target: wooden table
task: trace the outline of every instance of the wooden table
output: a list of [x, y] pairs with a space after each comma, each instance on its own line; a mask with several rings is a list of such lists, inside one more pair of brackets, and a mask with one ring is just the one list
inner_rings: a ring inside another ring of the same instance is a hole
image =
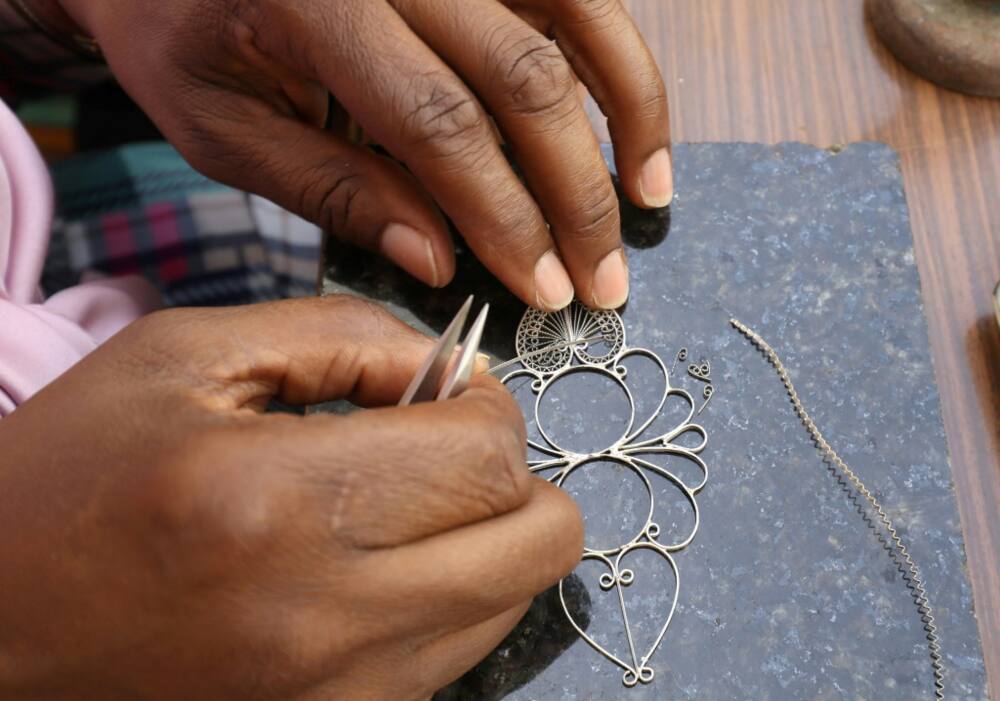
[[[967, 97], [936, 87], [904, 69], [880, 44], [865, 21], [861, 0], [672, 0], [625, 0], [660, 64], [670, 94], [672, 134], [675, 141], [802, 141], [822, 146], [872, 139], [892, 145], [900, 154], [935, 365], [992, 698], [1000, 700], [1000, 363], [1000, 334], [991, 303], [992, 288], [1000, 277], [1000, 100]], [[593, 109], [597, 132], [607, 141], [607, 131]]]

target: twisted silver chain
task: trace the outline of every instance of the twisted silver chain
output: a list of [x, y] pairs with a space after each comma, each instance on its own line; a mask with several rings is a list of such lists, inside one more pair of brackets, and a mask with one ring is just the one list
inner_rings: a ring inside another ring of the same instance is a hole
[[919, 569], [879, 501], [864, 484], [853, 470], [843, 461], [826, 440], [803, 406], [786, 369], [776, 353], [764, 339], [751, 329], [734, 318], [729, 320], [732, 326], [745, 336], [760, 350], [775, 369], [785, 388], [797, 415], [828, 463], [848, 479], [856, 491], [864, 497], [891, 538], [892, 544], [903, 563], [900, 567], [924, 626], [933, 673], [936, 699], [944, 699], [944, 663], [936, 624]]

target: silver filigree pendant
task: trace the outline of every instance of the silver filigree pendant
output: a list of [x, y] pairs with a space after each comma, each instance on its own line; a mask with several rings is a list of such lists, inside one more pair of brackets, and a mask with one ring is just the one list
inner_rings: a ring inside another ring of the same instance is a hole
[[[534, 395], [534, 415], [526, 417], [536, 425], [539, 439], [527, 441], [538, 459], [529, 460], [529, 467], [563, 488], [568, 478], [596, 462], [613, 463], [627, 479], [640, 478], [648, 498], [648, 508], [638, 515], [638, 527], [622, 542], [606, 547], [586, 542], [582, 560], [599, 563], [605, 570], [598, 578], [599, 591], [617, 597], [626, 649], [616, 653], [590, 636], [573, 616], [566, 600], [563, 581], [558, 586], [563, 609], [571, 625], [591, 647], [623, 670], [622, 683], [627, 687], [651, 683], [656, 675], [650, 662], [665, 637], [676, 607], [680, 588], [679, 572], [672, 554], [687, 547], [693, 541], [700, 521], [696, 496], [707, 482], [707, 467], [700, 455], [708, 442], [705, 429], [694, 421], [713, 394], [710, 363], [704, 360], [686, 367], [687, 349], [679, 351], [670, 372], [658, 355], [649, 349], [628, 347], [622, 319], [613, 311], [592, 311], [577, 302], [554, 314], [528, 309], [517, 330], [516, 347], [521, 366], [501, 379], [506, 386], [518, 379], [527, 380]], [[605, 447], [582, 452], [569, 446], [543, 424], [541, 409], [553, 384], [572, 374], [587, 374], [622, 391], [629, 406], [623, 434]], [[673, 592], [651, 644], [639, 646], [634, 635], [634, 622], [629, 621], [628, 590], [643, 573], [632, 553], [650, 551], [674, 578]], [[657, 519], [655, 479], [668, 481], [693, 511], [693, 526], [669, 542]], [[662, 391], [637, 409], [636, 396], [630, 388], [628, 363], [638, 360], [651, 364], [662, 377]], [[678, 359], [691, 377], [700, 382], [701, 405], [698, 409], [690, 392], [670, 382]], [[694, 477], [678, 474], [671, 466], [678, 459], [696, 467]], [[663, 413], [669, 399], [679, 400], [687, 411]], [[637, 514], [614, 514], [625, 522]]]

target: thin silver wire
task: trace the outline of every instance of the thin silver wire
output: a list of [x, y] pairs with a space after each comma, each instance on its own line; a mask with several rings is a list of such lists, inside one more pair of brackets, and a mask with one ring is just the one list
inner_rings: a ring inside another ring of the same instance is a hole
[[[600, 461], [618, 463], [641, 479], [650, 502], [644, 525], [626, 542], [608, 549], [585, 548], [582, 559], [602, 562], [608, 570], [597, 579], [603, 592], [616, 588], [627, 646], [627, 660], [599, 644], [575, 621], [565, 599], [562, 581], [558, 590], [566, 619], [591, 647], [623, 670], [622, 683], [627, 687], [651, 683], [656, 675], [649, 662], [661, 644], [675, 612], [680, 589], [680, 575], [671, 553], [687, 547], [693, 540], [701, 522], [696, 496], [708, 479], [707, 465], [699, 455], [707, 444], [707, 434], [702, 426], [694, 423], [695, 401], [689, 392], [670, 385], [670, 373], [658, 355], [644, 348], [628, 348], [621, 319], [614, 311], [593, 311], [577, 302], [558, 312], [545, 313], [530, 309], [523, 316], [516, 335], [517, 358], [490, 369], [490, 373], [519, 361], [522, 367], [504, 376], [502, 383], [521, 377], [531, 379], [531, 391], [535, 394], [534, 421], [543, 442], [528, 440], [529, 446], [546, 458], [528, 462], [533, 472], [556, 469], [548, 480], [562, 487], [570, 474], [586, 465]], [[622, 436], [604, 449], [582, 454], [559, 446], [546, 432], [538, 411], [548, 388], [565, 375], [584, 372], [597, 373], [620, 386], [629, 403], [629, 420]], [[661, 556], [675, 579], [673, 596], [664, 621], [648, 650], [638, 649], [626, 607], [624, 588], [634, 583], [636, 571], [623, 565], [623, 559], [637, 550], [650, 550]], [[654, 474], [669, 481], [680, 491], [693, 510], [694, 524], [687, 536], [674, 543], [660, 543], [660, 526], [655, 521], [655, 492], [649, 477]], [[636, 403], [626, 381], [628, 373], [621, 361], [640, 356], [652, 361], [663, 375], [664, 390], [654, 411], [636, 427]], [[671, 428], [650, 438], [641, 436], [652, 426], [670, 396], [681, 397], [689, 407], [686, 417]], [[680, 456], [693, 462], [701, 471], [701, 479], [693, 486], [684, 482], [665, 467], [643, 458], [655, 455]], [[702, 438], [696, 446], [682, 446], [674, 440], [693, 431]], [[606, 349], [602, 352], [589, 344], [597, 342]], [[686, 350], [676, 356], [683, 361], [687, 356]]]
[[686, 347], [682, 347], [677, 353], [673, 362], [670, 369], [670, 375], [673, 376], [678, 362], [683, 362], [687, 360], [688, 354], [688, 350]]
[[537, 350], [518, 355], [508, 360], [491, 367], [485, 374], [494, 374], [501, 370], [505, 369], [530, 358], [547, 353], [585, 344], [592, 342], [600, 341], [603, 337], [599, 335], [586, 338], [558, 342], [541, 348]]
[[930, 603], [918, 567], [881, 504], [855, 473], [840, 457], [826, 440], [804, 407], [785, 368], [778, 355], [762, 337], [734, 317], [729, 323], [746, 337], [760, 350], [775, 369], [785, 388], [796, 413], [825, 459], [844, 475], [869, 504], [888, 533], [899, 556], [905, 564], [903, 574], [921, 619], [924, 624], [933, 674], [936, 700], [944, 699], [944, 688], [945, 667], [937, 628]]

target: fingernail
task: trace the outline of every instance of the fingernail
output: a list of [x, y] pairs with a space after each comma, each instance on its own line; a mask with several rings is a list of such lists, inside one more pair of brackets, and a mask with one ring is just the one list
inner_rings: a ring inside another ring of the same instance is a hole
[[619, 248], [606, 255], [598, 265], [592, 283], [592, 293], [594, 306], [601, 309], [616, 309], [624, 304], [628, 297], [629, 291], [628, 269], [623, 249]]
[[666, 206], [671, 202], [673, 195], [673, 184], [670, 152], [665, 148], [661, 148], [648, 158], [640, 170], [639, 181], [639, 187], [641, 199], [646, 206], [652, 208], [661, 208]]
[[552, 311], [564, 308], [572, 301], [574, 294], [574, 288], [564, 266], [554, 251], [547, 251], [538, 261], [535, 266], [534, 275], [536, 290], [536, 299], [539, 305], [547, 310]]
[[490, 357], [486, 354], [479, 351], [476, 355], [476, 361], [474, 369], [476, 374], [484, 374], [488, 372], [490, 368]]
[[438, 270], [430, 239], [408, 225], [399, 223], [390, 223], [383, 231], [380, 242], [380, 250], [384, 255], [402, 268], [422, 281], [434, 287], [439, 287]]

